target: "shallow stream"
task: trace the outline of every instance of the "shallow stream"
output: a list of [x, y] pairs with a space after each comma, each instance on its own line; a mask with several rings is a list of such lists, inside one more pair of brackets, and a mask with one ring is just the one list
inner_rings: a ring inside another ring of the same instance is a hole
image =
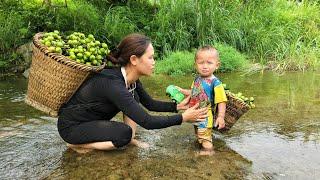
[[[49, 117], [27, 105], [23, 102], [26, 92], [27, 80], [22, 77], [11, 77], [0, 80], [0, 179], [146, 179], [320, 179], [320, 74], [316, 72], [296, 73], [287, 73], [281, 76], [268, 72], [263, 74], [242, 75], [237, 73], [219, 74], [219, 78], [234, 92], [241, 92], [246, 96], [251, 96], [255, 97], [256, 108], [248, 111], [227, 134], [214, 133], [215, 154], [211, 156], [196, 156], [199, 148], [195, 142], [192, 125], [185, 124], [160, 130], [149, 131], [139, 128], [137, 136], [141, 140], [150, 144], [151, 148], [145, 149], [134, 147], [109, 152], [95, 151], [85, 154], [79, 154], [69, 149], [59, 136], [56, 127], [56, 119]], [[165, 95], [165, 89], [170, 83], [187, 88], [192, 80], [192, 75], [173, 77], [156, 75], [150, 78], [141, 79], [145, 88], [155, 99], [170, 100]]]

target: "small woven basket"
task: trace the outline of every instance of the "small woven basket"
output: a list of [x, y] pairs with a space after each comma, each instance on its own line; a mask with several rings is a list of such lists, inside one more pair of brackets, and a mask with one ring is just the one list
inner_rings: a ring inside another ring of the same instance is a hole
[[33, 50], [32, 61], [29, 76], [27, 93], [26, 97], [25, 102], [35, 108], [55, 117], [58, 115], [58, 111], [62, 104], [68, 101], [69, 99], [86, 79], [91, 73], [99, 72], [104, 68], [105, 64], [98, 66], [90, 66], [73, 61], [66, 57], [62, 55], [54, 53], [50, 53], [47, 47], [42, 45], [40, 42], [40, 40], [44, 33], [37, 33], [34, 37], [32, 46]]
[[[217, 131], [224, 132], [229, 131], [233, 125], [237, 122], [238, 119], [250, 109], [250, 106], [241, 100], [234, 96], [229, 92], [226, 92], [227, 97], [228, 101], [226, 105], [226, 111], [224, 121], [225, 119], [225, 128], [219, 130]], [[217, 113], [215, 114], [215, 118], [216, 120]]]

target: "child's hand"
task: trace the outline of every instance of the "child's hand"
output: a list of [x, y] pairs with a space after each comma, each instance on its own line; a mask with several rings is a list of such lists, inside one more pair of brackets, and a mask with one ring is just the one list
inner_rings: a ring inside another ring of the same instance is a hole
[[187, 96], [189, 96], [191, 94], [191, 90], [187, 89], [180, 88], [179, 86], [175, 86], [180, 92]]
[[215, 123], [215, 127], [218, 127], [218, 129], [223, 129], [225, 126], [225, 121], [223, 117], [220, 117], [218, 116]]
[[185, 110], [189, 108], [189, 105], [188, 104], [191, 96], [190, 95], [183, 100], [183, 101], [178, 104], [177, 105], [177, 110]]
[[218, 127], [218, 129], [223, 129], [225, 126], [225, 120], [224, 120], [226, 109], [226, 103], [224, 102], [220, 103], [218, 105], [218, 116], [215, 123], [215, 127]]

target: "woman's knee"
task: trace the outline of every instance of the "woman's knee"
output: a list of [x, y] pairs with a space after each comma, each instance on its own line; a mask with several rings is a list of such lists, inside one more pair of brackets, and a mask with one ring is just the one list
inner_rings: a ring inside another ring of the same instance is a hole
[[125, 124], [122, 125], [125, 125], [121, 128], [122, 129], [117, 132], [118, 136], [116, 140], [114, 141], [113, 142], [113, 143], [117, 148], [122, 147], [130, 143], [130, 142], [132, 138], [132, 128], [129, 126]]

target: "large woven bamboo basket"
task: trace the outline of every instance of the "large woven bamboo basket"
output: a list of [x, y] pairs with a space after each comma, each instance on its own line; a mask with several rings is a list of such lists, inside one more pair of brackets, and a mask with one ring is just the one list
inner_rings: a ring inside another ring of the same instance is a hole
[[25, 102], [35, 108], [55, 117], [58, 115], [58, 111], [62, 104], [68, 101], [69, 99], [91, 73], [99, 72], [104, 68], [105, 64], [98, 66], [90, 66], [83, 64], [77, 63], [62, 55], [54, 53], [50, 53], [47, 48], [48, 47], [42, 45], [39, 40], [43, 35], [43, 33], [37, 33], [33, 39], [33, 50], [32, 61], [29, 76], [27, 93], [26, 97]]
[[[230, 130], [232, 126], [236, 123], [238, 119], [250, 109], [250, 106], [241, 100], [240, 100], [229, 92], [226, 92], [227, 97], [228, 101], [226, 106], [225, 121], [225, 128], [218, 130], [221, 132], [225, 132]], [[217, 115], [216, 113], [215, 115]], [[216, 117], [215, 118], [216, 120]]]

